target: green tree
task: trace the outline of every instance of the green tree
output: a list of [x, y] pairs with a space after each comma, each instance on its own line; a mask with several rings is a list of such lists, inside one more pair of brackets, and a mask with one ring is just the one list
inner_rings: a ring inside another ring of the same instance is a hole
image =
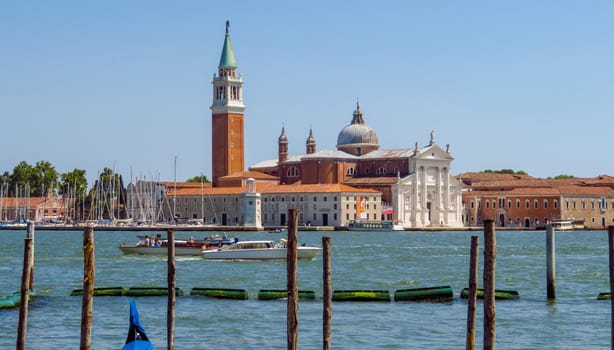
[[206, 175], [199, 175], [201, 176], [196, 176], [187, 180], [188, 183], [210, 183], [210, 181], [207, 177]]
[[575, 179], [576, 177], [572, 175], [560, 174], [562, 175], [555, 176], [554, 179]]
[[[120, 218], [126, 215], [122, 213], [122, 207], [125, 202], [125, 190], [121, 176], [108, 167], [105, 167], [94, 184], [90, 191], [88, 199], [94, 212], [94, 217], [90, 216], [90, 219], [105, 219]], [[116, 215], [119, 211], [119, 217]]]
[[82, 169], [76, 169], [76, 167], [73, 171], [64, 173], [60, 177], [61, 181], [60, 188], [60, 194], [63, 196], [70, 196], [74, 198], [82, 197], [87, 190], [87, 184], [86, 171]]
[[50, 162], [46, 161], [38, 161], [34, 167], [34, 186], [36, 187], [31, 187], [31, 196], [46, 196], [48, 190], [51, 189], [53, 194], [57, 193], [56, 192], [56, 187], [58, 183], [58, 174], [54, 166]]
[[30, 189], [35, 185], [36, 177], [34, 168], [25, 161], [22, 161], [14, 167], [12, 173], [10, 177], [8, 192], [10, 197], [13, 197], [26, 195], [30, 196]]

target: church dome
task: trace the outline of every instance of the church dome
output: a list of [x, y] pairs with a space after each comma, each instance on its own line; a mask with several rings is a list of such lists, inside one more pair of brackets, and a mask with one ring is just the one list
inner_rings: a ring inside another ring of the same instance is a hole
[[374, 130], [365, 124], [358, 104], [357, 102], [357, 107], [353, 114], [353, 118], [352, 122], [341, 130], [338, 136], [337, 145], [337, 149], [340, 150], [357, 155], [364, 154], [368, 152], [379, 148], [378, 138]]

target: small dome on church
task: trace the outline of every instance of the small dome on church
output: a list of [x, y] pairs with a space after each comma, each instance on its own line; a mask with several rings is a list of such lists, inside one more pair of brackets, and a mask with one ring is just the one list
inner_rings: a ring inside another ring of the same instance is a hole
[[[341, 130], [338, 136], [337, 145], [337, 149], [347, 151], [348, 146], [365, 148], [365, 152], [368, 149], [378, 149], [379, 145], [377, 136], [374, 130], [365, 124], [358, 104], [353, 114], [353, 118], [352, 122]], [[364, 153], [363, 151], [358, 153]]]
[[307, 144], [311, 144], [316, 142], [315, 140], [315, 136], [314, 138], [313, 134], [311, 127], [310, 130], [309, 135], [306, 141]]
[[288, 140], [288, 138], [285, 132], [285, 127], [282, 127], [282, 130], [280, 135], [278, 139], [279, 142], [283, 141], [287, 142]]

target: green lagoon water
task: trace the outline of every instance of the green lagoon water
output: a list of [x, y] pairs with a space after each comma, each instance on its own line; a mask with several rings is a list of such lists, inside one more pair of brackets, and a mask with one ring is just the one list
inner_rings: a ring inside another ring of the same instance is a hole
[[[443, 303], [415, 302], [333, 302], [332, 349], [465, 349], [467, 302], [458, 296], [467, 284], [471, 235], [478, 235], [483, 248], [482, 232], [473, 232], [299, 232], [299, 243], [321, 246], [321, 236], [330, 236], [332, 244], [333, 289], [383, 289], [391, 292], [400, 289], [451, 285], [455, 294], [455, 301]], [[606, 231], [557, 232], [557, 300], [546, 300], [545, 232], [497, 231], [497, 271], [496, 288], [515, 290], [521, 294], [519, 300], [497, 301], [497, 349], [610, 349], [610, 301], [596, 301], [598, 293], [609, 291], [608, 240]], [[286, 264], [278, 261], [206, 261], [199, 257], [177, 257], [177, 286], [188, 295], [191, 288], [243, 288], [251, 295], [248, 300], [223, 300], [185, 296], [176, 299], [175, 349], [286, 349], [286, 301], [257, 301], [259, 289], [284, 289], [286, 285]], [[30, 305], [26, 349], [75, 349], [79, 347], [82, 297], [70, 297], [71, 290], [82, 287], [83, 268], [82, 231], [37, 231], [35, 235], [35, 290], [38, 296]], [[167, 274], [165, 258], [122, 254], [117, 247], [122, 241], [135, 242], [137, 233], [95, 231], [96, 287], [166, 287]], [[318, 300], [299, 302], [299, 349], [322, 349], [322, 255], [312, 261], [300, 261], [298, 269], [299, 289], [316, 291]], [[129, 297], [96, 297], [94, 303], [92, 349], [120, 349], [126, 338], [129, 314]], [[25, 231], [0, 231], [0, 296], [20, 290]], [[137, 301], [141, 322], [157, 349], [166, 349], [166, 297], [138, 297]], [[15, 310], [0, 310], [0, 349], [15, 348], [19, 311]], [[237, 233], [241, 240], [282, 238], [286, 235], [261, 232]], [[482, 347], [482, 305], [479, 301], [476, 347]], [[204, 237], [205, 232], [177, 232], [177, 238]], [[483, 260], [480, 254], [480, 285]]]

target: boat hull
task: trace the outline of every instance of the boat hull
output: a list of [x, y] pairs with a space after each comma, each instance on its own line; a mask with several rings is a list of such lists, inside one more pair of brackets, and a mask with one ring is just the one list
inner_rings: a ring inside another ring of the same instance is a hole
[[[223, 260], [283, 260], [287, 259], [287, 248], [263, 248], [261, 249], [243, 249], [229, 250], [223, 249], [204, 251], [202, 256], [206, 259]], [[318, 247], [297, 247], [297, 259], [305, 259], [309, 260], [314, 259], [321, 249]]]
[[[153, 255], [166, 256], [168, 253], [168, 247], [140, 246], [136, 245], [122, 244], [118, 248], [125, 254]], [[202, 247], [183, 247], [175, 246], [175, 255], [180, 256], [185, 256], [183, 255], [192, 256], [197, 256], [201, 255], [203, 251]]]

